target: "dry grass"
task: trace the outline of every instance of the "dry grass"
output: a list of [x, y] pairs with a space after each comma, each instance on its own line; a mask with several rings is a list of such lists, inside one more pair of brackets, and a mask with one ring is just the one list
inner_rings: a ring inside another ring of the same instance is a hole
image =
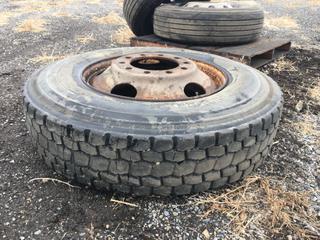
[[[70, 15], [62, 11], [61, 10], [61, 9], [76, 0], [54, 0], [56, 1], [49, 0], [45, 0], [41, 1], [37, 0], [11, 0], [11, 3], [18, 8], [15, 8], [9, 12], [8, 11], [0, 13], [0, 26], [3, 25], [7, 25], [11, 18], [12, 18], [26, 14], [30, 13], [34, 14], [46, 12], [53, 11], [51, 15], [54, 16], [60, 17], [61, 16], [65, 17]], [[22, 29], [26, 28], [30, 28], [30, 26], [35, 25], [32, 23], [26, 22], [26, 26], [22, 26]], [[28, 20], [31, 21], [33, 20]], [[24, 31], [26, 30], [21, 30]]]
[[266, 0], [267, 3], [272, 3], [276, 2], [276, 0]]
[[49, 0], [40, 0], [42, 1], [36, 0], [16, 0], [11, 2], [20, 7], [15, 11], [26, 13], [35, 12], [47, 12], [55, 8], [62, 8], [67, 6], [68, 5], [72, 4], [75, 0], [53, 0], [55, 1]]
[[117, 4], [121, 6], [123, 5], [123, 1], [125, 0], [116, 0]]
[[0, 26], [2, 26], [8, 24], [12, 17], [13, 18], [17, 16], [20, 15], [19, 13], [4, 11], [6, 12], [0, 12]]
[[72, 17], [69, 12], [68, 14], [65, 8], [69, 5], [79, 0], [40, 0], [42, 1], [36, 0], [11, 0], [14, 5], [18, 7], [11, 12], [13, 12], [20, 15], [27, 14], [35, 16], [40, 15], [44, 13], [49, 14], [54, 17], [71, 17], [75, 19], [77, 17]]
[[275, 61], [275, 62], [270, 64], [271, 67], [273, 71], [278, 73], [284, 71], [290, 72], [294, 72], [298, 71], [297, 67], [295, 66], [295, 62], [292, 61], [285, 58], [286, 57], [282, 57]]
[[116, 13], [117, 12], [111, 11], [107, 16], [103, 17], [94, 17], [93, 20], [96, 23], [100, 24], [117, 25], [124, 25], [126, 24], [125, 20]]
[[307, 3], [307, 5], [312, 6], [320, 6], [320, 0], [306, 0], [308, 1], [303, 1]]
[[56, 17], [71, 17], [71, 15], [69, 13], [61, 11], [57, 11], [59, 12], [55, 12], [51, 14], [51, 16]]
[[94, 4], [98, 5], [101, 4], [101, 0], [87, 0], [86, 3], [89, 4]]
[[317, 124], [319, 124], [315, 118], [310, 115], [304, 115], [303, 118], [303, 120], [294, 122], [292, 124], [295, 129], [304, 136], [309, 136], [314, 138], [315, 140], [315, 145], [319, 147], [320, 149], [320, 126]]
[[139, 205], [125, 201], [117, 200], [112, 198], [110, 201], [110, 202], [121, 205], [125, 205], [130, 207], [139, 208]]
[[76, 37], [76, 41], [80, 42], [82, 44], [86, 44], [92, 42], [96, 40], [93, 36], [92, 33], [91, 35], [85, 36], [78, 36]]
[[285, 16], [281, 17], [276, 17], [266, 18], [265, 21], [265, 26], [270, 29], [276, 29], [274, 30], [283, 29], [299, 29], [299, 26], [295, 19], [292, 18], [288, 16]]
[[89, 240], [96, 240], [97, 238], [96, 239], [95, 229], [93, 223], [92, 223], [89, 225], [91, 226], [85, 229], [86, 231], [86, 239]]
[[[293, 127], [304, 136], [310, 136], [316, 139], [316, 145], [320, 147], [320, 130], [319, 119], [318, 117], [307, 112], [306, 114], [301, 116], [302, 117], [300, 121], [296, 121], [292, 123]], [[307, 94], [316, 104], [320, 104], [320, 79], [319, 77], [315, 85], [316, 86], [311, 86], [308, 90]]]
[[270, 4], [274, 4], [276, 2], [280, 2], [278, 3], [288, 8], [292, 8], [307, 7], [316, 7], [320, 6], [320, 0], [304, 0], [286, 1], [284, 4], [282, 1], [274, 0], [265, 0], [266, 2]]
[[288, 234], [293, 234], [300, 239], [318, 239], [320, 232], [320, 224], [317, 219], [316, 212], [310, 206], [310, 197], [313, 192], [291, 191], [287, 190], [282, 181], [278, 180], [273, 180], [257, 176], [247, 178], [241, 186], [233, 189], [229, 189], [218, 196], [211, 194], [196, 199], [196, 204], [206, 205], [208, 207], [203, 217], [207, 217], [218, 212], [226, 215], [230, 220], [230, 225], [236, 235], [243, 236], [247, 236], [247, 230], [258, 228], [263, 230], [266, 235], [264, 239], [282, 239]]
[[318, 134], [319, 136], [320, 137], [319, 133], [317, 133], [316, 127], [316, 123], [313, 122], [308, 115], [305, 115], [304, 118], [305, 118], [304, 121], [300, 121], [293, 123], [293, 125], [298, 131], [304, 135], [309, 135], [309, 136]]
[[130, 42], [130, 38], [134, 36], [132, 32], [128, 26], [124, 26], [117, 30], [112, 36], [112, 42], [119, 44], [129, 44]]
[[43, 183], [52, 182], [55, 183], [53, 184], [58, 183], [66, 185], [71, 188], [80, 188], [79, 186], [75, 186], [70, 184], [70, 183], [64, 181], [58, 180], [60, 179], [48, 178], [34, 178], [28, 181], [28, 183], [31, 183], [37, 181], [41, 181]]
[[46, 30], [45, 28], [46, 22], [44, 19], [28, 19], [26, 20], [25, 20], [21, 23], [15, 28], [15, 31], [20, 32], [42, 32]]
[[320, 5], [320, 0], [300, 0], [298, 1], [292, 1], [285, 5], [288, 8], [293, 8], [310, 7], [319, 7]]
[[37, 1], [31, 0], [29, 1], [16, 1], [16, 3], [15, 3], [19, 8], [16, 9], [17, 12], [23, 13], [42, 12], [48, 12], [52, 7], [53, 6], [46, 1]]
[[49, 7], [48, 2], [44, 1], [39, 1], [29, 0], [31, 1], [16, 0], [11, 2], [19, 8], [16, 8], [15, 11], [18, 12], [23, 13], [38, 12], [45, 12], [49, 10]]
[[63, 59], [64, 57], [65, 59], [65, 56], [59, 55], [53, 55], [53, 51], [51, 54], [52, 55], [46, 55], [48, 54], [44, 53], [41, 55], [35, 57], [29, 60], [32, 61], [30, 62], [37, 63], [46, 64], [52, 62]]
[[320, 103], [320, 77], [318, 80], [318, 84], [316, 86], [309, 89], [308, 95], [317, 102]]

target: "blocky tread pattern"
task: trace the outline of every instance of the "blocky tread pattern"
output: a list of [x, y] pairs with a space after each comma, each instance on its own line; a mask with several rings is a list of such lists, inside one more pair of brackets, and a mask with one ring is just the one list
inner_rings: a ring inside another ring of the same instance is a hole
[[99, 190], [110, 191], [116, 191], [138, 195], [176, 195], [191, 194], [221, 187], [227, 184], [231, 184], [244, 178], [261, 165], [262, 161], [267, 155], [272, 145], [280, 121], [282, 109], [282, 103], [267, 115], [243, 127], [213, 134], [215, 136], [194, 136], [193, 140], [189, 136], [185, 138], [174, 136], [166, 141], [160, 136], [142, 139], [135, 139], [131, 136], [111, 136], [108, 132], [102, 136], [89, 130], [81, 130], [73, 126], [60, 126], [36, 109], [25, 99], [26, 124], [31, 136], [32, 141], [39, 154], [48, 166], [71, 181], [75, 181], [81, 184], [92, 186]]

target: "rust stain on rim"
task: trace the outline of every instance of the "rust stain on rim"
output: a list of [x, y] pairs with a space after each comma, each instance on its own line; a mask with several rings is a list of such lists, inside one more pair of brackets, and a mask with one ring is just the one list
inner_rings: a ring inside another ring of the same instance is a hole
[[193, 60], [183, 57], [169, 54], [157, 53], [140, 53], [136, 54], [125, 55], [118, 58], [108, 59], [92, 65], [84, 71], [83, 76], [85, 82], [95, 90], [108, 95], [136, 100], [153, 101], [171, 101], [188, 100], [208, 96], [218, 92], [226, 86], [228, 79], [221, 69], [212, 65], [202, 62]]

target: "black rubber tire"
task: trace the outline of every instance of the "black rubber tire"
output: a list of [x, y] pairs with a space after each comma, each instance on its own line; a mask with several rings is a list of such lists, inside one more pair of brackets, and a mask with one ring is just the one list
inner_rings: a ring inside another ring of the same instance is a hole
[[[261, 164], [263, 158], [267, 156], [277, 131], [282, 109], [282, 92], [274, 81], [262, 73], [245, 65], [217, 56], [200, 52], [177, 49], [155, 48], [123, 48], [97, 51], [71, 57], [53, 64], [37, 72], [26, 82], [24, 90], [24, 100], [27, 126], [30, 132], [32, 140], [42, 158], [50, 168], [71, 180], [103, 190], [112, 190], [139, 195], [175, 195], [190, 194], [220, 187], [240, 180], [248, 175]], [[218, 93], [201, 98], [184, 101], [169, 102], [154, 102], [129, 100], [98, 93], [87, 86], [82, 79], [82, 73], [87, 67], [104, 59], [118, 57], [124, 54], [141, 53], [146, 52], [169, 53], [220, 66], [229, 78], [228, 86]]]
[[[154, 11], [157, 7], [163, 3], [170, 3], [170, 0], [124, 0], [123, 6], [123, 10], [124, 16], [130, 28], [136, 36], [150, 35], [154, 33], [153, 28], [153, 17]], [[188, 2], [188, 0], [176, 0], [177, 3], [182, 4]], [[208, 0], [199, 0], [202, 1], [210, 1]]]
[[154, 11], [160, 4], [164, 3], [168, 3], [171, 1], [169, 0], [124, 0], [123, 6], [123, 10], [124, 16], [131, 30], [132, 30], [135, 35], [139, 36], [153, 34], [153, 15]]
[[243, 44], [257, 40], [262, 31], [264, 19], [264, 12], [258, 4], [249, 4], [245, 2], [238, 2], [236, 8], [221, 9], [215, 8], [188, 8], [171, 4], [164, 4], [156, 9], [154, 15], [154, 33], [158, 36], [170, 40], [184, 43], [204, 45], [220, 45]]

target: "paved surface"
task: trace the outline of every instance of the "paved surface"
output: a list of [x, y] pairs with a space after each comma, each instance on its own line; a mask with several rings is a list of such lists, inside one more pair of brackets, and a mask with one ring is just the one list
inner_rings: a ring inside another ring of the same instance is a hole
[[[212, 239], [238, 239], [227, 216], [217, 213], [201, 219], [206, 207], [202, 205], [195, 205], [193, 199], [204, 195], [169, 199], [153, 198], [132, 198], [111, 193], [107, 194], [88, 189], [71, 188], [60, 183], [36, 181], [29, 183], [32, 178], [47, 177], [64, 180], [50, 171], [39, 158], [31, 144], [25, 124], [25, 119], [22, 113], [22, 88], [25, 81], [30, 74], [41, 66], [68, 55], [99, 49], [124, 45], [130, 34], [115, 13], [121, 14], [120, 0], [45, 0], [41, 1], [3, 0], [0, 4], [0, 111], [0, 209], [0, 239], [195, 239], [208, 239], [207, 231]], [[267, 0], [262, 2], [268, 12], [268, 34], [283, 37], [291, 37], [297, 45], [301, 45], [302, 49], [296, 49], [284, 60], [261, 69], [276, 80], [284, 90], [285, 104], [283, 120], [272, 152], [257, 174], [262, 177], [280, 178], [287, 188], [298, 191], [309, 190], [319, 190], [319, 122], [319, 94], [316, 90], [319, 77], [320, 51], [315, 49], [319, 43], [319, 1], [290, 1], [293, 7], [278, 1]], [[296, 233], [287, 229], [274, 236], [256, 222], [249, 224], [244, 236], [247, 239], [266, 239], [274, 237], [278, 239], [298, 239]], [[111, 198], [137, 204], [137, 208], [110, 202]], [[320, 201], [319, 195], [313, 195], [312, 206], [316, 209]], [[218, 196], [222, 192], [216, 191], [211, 196]], [[113, 12], [110, 18], [102, 18]], [[306, 4], [313, 2], [312, 6]]]

